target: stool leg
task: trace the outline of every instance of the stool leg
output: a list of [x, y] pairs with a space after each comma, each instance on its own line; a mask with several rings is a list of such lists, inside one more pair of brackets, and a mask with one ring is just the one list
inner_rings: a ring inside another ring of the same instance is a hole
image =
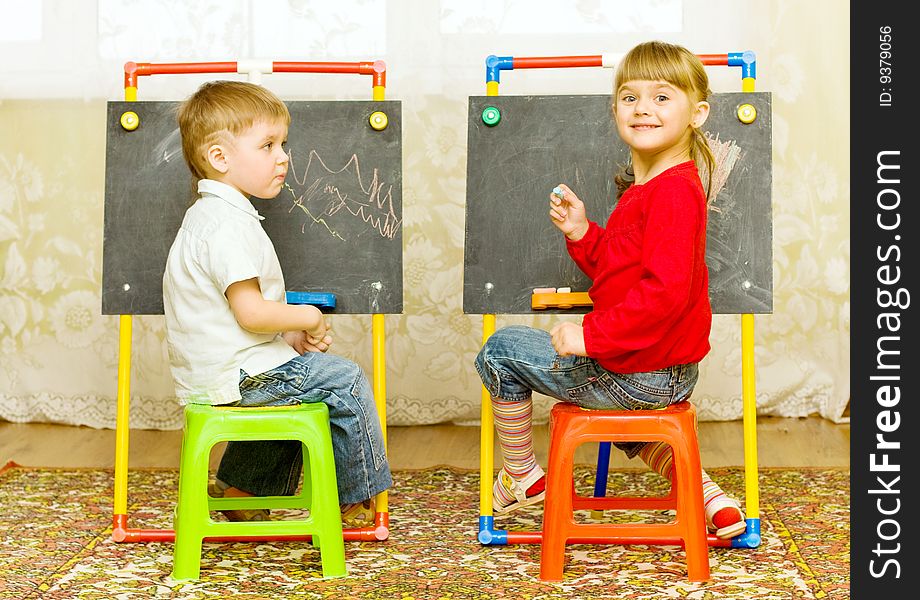
[[698, 444], [695, 439], [687, 439], [691, 436], [686, 436], [680, 440], [672, 441], [672, 449], [675, 453], [674, 460], [676, 481], [672, 483], [672, 487], [677, 487], [678, 517], [683, 523], [683, 536], [687, 561], [688, 577], [691, 581], [706, 581], [710, 579], [710, 572], [702, 487]]
[[[612, 445], [611, 442], [600, 442], [598, 445], [598, 450], [596, 476], [594, 490], [594, 497], [605, 497], [607, 486], [609, 467], [609, 463]], [[603, 515], [603, 510], [595, 509], [591, 511], [591, 517], [595, 519], [600, 519]]]
[[312, 497], [312, 480], [310, 474], [312, 470], [309, 466], [310, 456], [310, 450], [306, 444], [302, 444], [303, 471], [302, 484], [301, 490], [299, 495], [303, 500], [303, 506], [312, 507], [313, 502]]
[[207, 500], [207, 462], [201, 460], [199, 454], [207, 457], [208, 453], [196, 447], [199, 437], [190, 442], [187, 435], [183, 440], [180, 462], [180, 475], [177, 504], [175, 512], [174, 523], [175, 536], [172, 578], [176, 580], [196, 579], [200, 578], [200, 564], [203, 536], [203, 525], [209, 518]]
[[563, 579], [567, 525], [573, 518], [573, 449], [562, 438], [552, 439], [548, 464], [543, 522], [540, 573], [540, 580], [557, 581]]
[[328, 431], [323, 435], [319, 435], [314, 438], [320, 440], [315, 446], [304, 451], [304, 487], [310, 486], [305, 493], [312, 494], [311, 514], [316, 525], [316, 531], [313, 536], [313, 544], [320, 550], [323, 578], [347, 576], [342, 528], [341, 514], [338, 501], [338, 493], [332, 444]]

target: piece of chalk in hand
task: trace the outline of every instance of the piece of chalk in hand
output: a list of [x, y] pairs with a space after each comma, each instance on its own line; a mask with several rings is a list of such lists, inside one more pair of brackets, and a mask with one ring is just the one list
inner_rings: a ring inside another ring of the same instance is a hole
[[562, 189], [558, 186], [553, 189], [552, 193], [562, 199], [564, 197], [564, 193]]

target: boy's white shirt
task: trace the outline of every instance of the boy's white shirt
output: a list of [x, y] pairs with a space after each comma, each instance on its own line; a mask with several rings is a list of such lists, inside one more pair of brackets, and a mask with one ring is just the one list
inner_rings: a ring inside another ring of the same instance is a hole
[[189, 208], [169, 252], [163, 279], [163, 288], [169, 360], [179, 403], [227, 404], [240, 399], [239, 380], [241, 367], [251, 376], [282, 365], [299, 354], [277, 334], [258, 334], [243, 329], [235, 319], [225, 293], [231, 283], [258, 277], [263, 296], [269, 300], [286, 302], [282, 270], [272, 243], [260, 224], [262, 219], [248, 199], [231, 186], [213, 180], [203, 179], [198, 182], [199, 199]]

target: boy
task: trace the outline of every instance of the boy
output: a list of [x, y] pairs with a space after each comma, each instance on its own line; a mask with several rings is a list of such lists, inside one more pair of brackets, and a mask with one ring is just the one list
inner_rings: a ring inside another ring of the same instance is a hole
[[[180, 404], [199, 403], [229, 406], [260, 406], [323, 402], [329, 407], [340, 501], [346, 521], [373, 518], [371, 498], [393, 485], [372, 392], [361, 367], [346, 359], [325, 354], [332, 340], [322, 313], [315, 307], [286, 305], [283, 277], [277, 255], [248, 197], [275, 198], [283, 187], [289, 160], [284, 148], [291, 116], [285, 104], [268, 90], [248, 82], [217, 81], [204, 84], [179, 107], [178, 118], [184, 157], [198, 184], [199, 198], [188, 210], [168, 256], [163, 282], [169, 360]], [[302, 449], [299, 441], [229, 442], [210, 494], [232, 496], [292, 495], [296, 489], [302, 464]], [[225, 511], [230, 520], [263, 520], [269, 514], [264, 510]]]

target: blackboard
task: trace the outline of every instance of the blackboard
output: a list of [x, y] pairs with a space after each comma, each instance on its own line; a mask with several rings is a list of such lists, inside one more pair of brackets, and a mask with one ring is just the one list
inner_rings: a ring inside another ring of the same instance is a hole
[[[612, 118], [609, 95], [547, 95], [543, 96], [478, 96], [469, 98], [466, 219], [465, 226], [463, 305], [466, 314], [531, 314], [530, 299], [534, 288], [571, 287], [572, 291], [587, 291], [591, 283], [567, 255], [563, 235], [549, 222], [549, 194], [560, 181], [570, 186], [585, 203], [589, 218], [603, 226], [615, 206], [616, 190], [613, 178], [629, 157], [628, 148], [619, 140]], [[712, 108], [705, 129], [721, 165], [708, 215], [707, 246], [711, 302], [715, 314], [772, 313], [772, 149], [771, 96], [765, 92], [712, 94], [710, 101]], [[756, 119], [748, 125], [739, 121], [738, 106], [751, 103], [756, 110]], [[498, 108], [501, 119], [492, 127], [484, 123], [483, 112], [488, 106]], [[587, 312], [588, 308], [548, 312]]]
[[[401, 313], [403, 301], [402, 276], [402, 194], [401, 103], [397, 101], [296, 101], [287, 103], [292, 117], [288, 141], [290, 161], [285, 187], [277, 198], [270, 200], [253, 199], [253, 205], [265, 219], [262, 224], [275, 246], [289, 291], [334, 293], [337, 307], [329, 312], [350, 314]], [[102, 314], [163, 314], [162, 280], [167, 254], [186, 210], [197, 195], [192, 177], [183, 159], [175, 114], [177, 102], [109, 102], [107, 112]], [[128, 110], [138, 114], [140, 126], [131, 132], [120, 126], [120, 116]], [[374, 111], [383, 111], [389, 120], [385, 129], [377, 131], [367, 121]]]

